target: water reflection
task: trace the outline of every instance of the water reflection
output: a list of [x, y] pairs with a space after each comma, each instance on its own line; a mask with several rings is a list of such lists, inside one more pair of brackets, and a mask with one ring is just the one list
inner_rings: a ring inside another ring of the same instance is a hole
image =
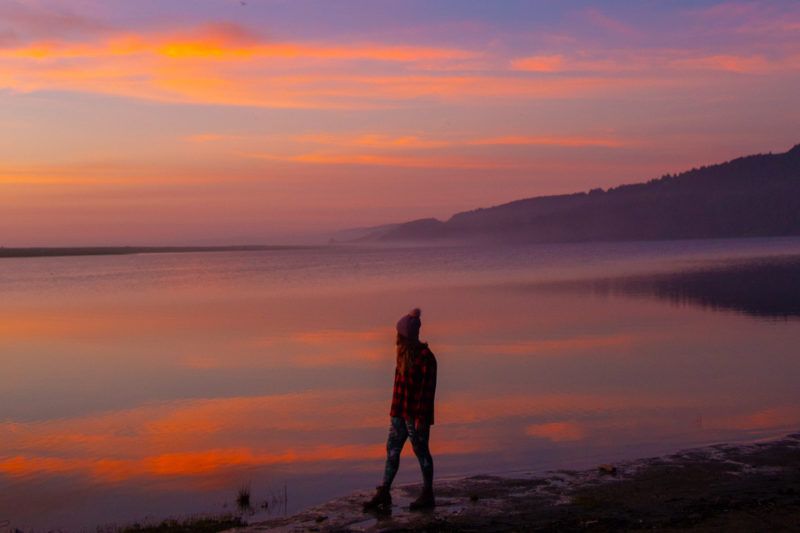
[[[225, 283], [244, 267], [237, 256], [178, 291], [159, 280], [132, 280], [133, 289], [109, 290], [104, 280], [93, 286], [91, 270], [85, 272], [86, 289], [62, 294], [40, 279], [27, 289], [15, 284], [14, 297], [0, 300], [0, 517], [19, 527], [76, 529], [101, 524], [224, 510], [246, 483], [256, 504], [288, 487], [288, 511], [376, 483], [382, 467], [394, 360], [392, 326], [401, 312], [416, 304], [425, 309], [422, 336], [435, 350], [441, 371], [431, 445], [440, 475], [523, 469], [590, 466], [618, 458], [666, 452], [691, 444], [766, 436], [796, 430], [800, 423], [799, 362], [792, 349], [800, 340], [799, 323], [753, 320], [749, 315], [794, 316], [797, 312], [778, 296], [797, 295], [797, 261], [759, 262], [665, 274], [556, 285], [527, 284], [469, 283], [398, 284], [391, 271], [381, 273], [386, 258], [370, 266], [374, 282], [366, 289], [353, 284], [338, 292], [307, 290], [291, 293], [273, 290], [272, 282], [253, 282], [240, 291]], [[417, 481], [415, 468], [401, 468], [399, 482]], [[314, 260], [330, 269], [344, 256], [321, 256]], [[104, 259], [102, 272], [133, 258]], [[708, 308], [735, 309], [743, 313], [709, 313]], [[429, 257], [426, 251], [408, 258], [416, 264]], [[684, 307], [665, 305], [665, 300], [691, 304]]]
[[595, 280], [578, 285], [589, 286], [594, 292], [638, 295], [667, 300], [676, 304], [695, 305], [716, 310], [730, 310], [760, 317], [785, 318], [800, 316], [800, 257], [791, 257], [761, 259], [697, 268], [674, 273]]

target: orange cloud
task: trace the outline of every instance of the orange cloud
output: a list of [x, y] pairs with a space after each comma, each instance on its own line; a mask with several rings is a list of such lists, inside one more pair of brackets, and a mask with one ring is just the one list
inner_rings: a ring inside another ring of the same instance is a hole
[[364, 91], [354, 91], [362, 82], [358, 73], [368, 71], [365, 61], [407, 65], [411, 69], [416, 63], [429, 70], [439, 63], [464, 60], [477, 56], [477, 52], [452, 48], [405, 45], [388, 45], [372, 42], [348, 45], [321, 43], [264, 42], [240, 27], [231, 25], [213, 25], [193, 30], [153, 34], [123, 33], [84, 42], [45, 40], [0, 49], [0, 85], [23, 92], [42, 90], [72, 90], [172, 102], [185, 102], [282, 107], [338, 107], [375, 105], [376, 94], [365, 101]]
[[368, 60], [391, 62], [413, 62], [436, 60], [461, 60], [477, 57], [479, 53], [462, 49], [405, 45], [392, 46], [369, 42], [345, 46], [320, 43], [265, 42], [245, 28], [232, 24], [211, 24], [196, 29], [150, 34], [121, 33], [90, 43], [52, 40], [40, 41], [16, 48], [12, 47], [0, 49], [0, 56], [30, 58], [45, 60], [71, 59], [81, 57], [161, 56], [173, 59], [235, 60], [240, 59], [293, 59], [306, 58], [347, 61]]
[[[490, 99], [497, 101], [598, 96], [686, 85], [693, 79], [709, 79], [708, 70], [744, 73], [774, 73], [797, 68], [796, 46], [786, 45], [766, 55], [721, 54], [695, 49], [649, 48], [645, 50], [626, 48], [590, 49], [572, 39], [560, 49], [513, 58], [495, 48], [487, 51], [445, 46], [396, 45], [373, 41], [344, 45], [332, 42], [272, 42], [239, 25], [217, 24], [150, 33], [112, 32], [107, 28], [90, 30], [91, 22], [64, 19], [64, 27], [87, 27], [78, 41], [74, 32], [50, 32], [51, 38], [42, 38], [43, 32], [34, 30], [35, 40], [14, 41], [0, 50], [0, 86], [22, 92], [49, 90], [89, 92], [165, 102], [291, 108], [370, 109], [411, 105], [420, 102], [480, 103]], [[337, 156], [313, 152], [300, 156], [300, 161], [327, 164], [399, 165], [385, 156], [372, 155], [336, 161]], [[593, 8], [580, 14], [595, 26], [616, 34], [639, 35], [639, 31]], [[364, 146], [388, 146], [392, 141], [409, 148], [442, 148], [422, 138], [360, 139]], [[42, 22], [46, 28], [60, 22], [50, 14]], [[14, 14], [20, 21], [29, 20], [31, 13]], [[407, 166], [430, 167], [424, 160]], [[797, 25], [793, 19], [782, 24]]]
[[760, 56], [716, 55], [706, 56], [672, 60], [671, 65], [676, 68], [697, 69], [710, 69], [743, 74], [760, 73], [765, 73], [774, 69], [779, 66], [775, 62], [769, 61], [765, 58]]
[[[244, 28], [231, 24], [213, 24], [195, 30], [144, 37], [127, 37], [128, 43], [138, 43], [138, 46], [124, 46], [115, 48], [124, 53], [154, 52], [171, 58], [186, 59], [196, 58], [215, 59], [259, 58], [264, 59], [299, 59], [303, 58], [347, 61], [368, 60], [390, 62], [412, 63], [434, 60], [461, 60], [477, 57], [479, 53], [462, 49], [406, 45], [389, 46], [373, 42], [367, 42], [345, 46], [317, 43], [264, 42]], [[124, 44], [127, 38], [120, 38]]]
[[[462, 133], [451, 137], [436, 137], [418, 134], [392, 135], [377, 133], [367, 133], [355, 134], [316, 133], [284, 137], [235, 137], [237, 147], [233, 153], [243, 158], [317, 165], [391, 166], [401, 168], [516, 168], [525, 163], [519, 159], [507, 156], [499, 158], [484, 151], [476, 152], [474, 147], [515, 146], [533, 146], [578, 148], [589, 147], [619, 148], [639, 144], [635, 141], [611, 136], [549, 135], [512, 135], [492, 137], [469, 137]], [[219, 141], [224, 149], [232, 150], [234, 137], [206, 133], [192, 136], [185, 139], [189, 142]], [[258, 150], [258, 145], [270, 144], [274, 151], [264, 152]], [[238, 145], [252, 146], [253, 150], [241, 150]]]
[[[17, 91], [58, 90], [79, 91], [169, 102], [296, 108], [371, 108], [402, 105], [423, 99], [441, 101], [467, 102], [485, 98], [508, 99], [560, 98], [644, 88], [659, 81], [658, 77], [634, 80], [593, 77], [559, 77], [535, 79], [518, 75], [509, 76], [507, 59], [458, 48], [393, 45], [371, 42], [343, 46], [329, 43], [265, 42], [236, 26], [218, 25], [195, 30], [156, 34], [118, 34], [83, 42], [45, 40], [0, 50], [0, 85]], [[569, 67], [569, 59], [559, 54], [518, 59], [510, 63], [520, 70], [556, 72]], [[483, 66], [479, 71], [453, 67], [480, 56]], [[373, 63], [384, 63], [395, 72], [377, 75]], [[410, 138], [403, 140], [411, 146], [420, 141]], [[371, 139], [361, 139], [367, 146]], [[377, 139], [384, 145], [388, 139]]]
[[545, 55], [531, 56], [517, 59], [512, 61], [512, 69], [519, 70], [534, 72], [556, 72], [565, 70], [564, 55], [556, 54], [554, 55]]
[[547, 135], [513, 135], [483, 138], [456, 138], [452, 139], [434, 138], [416, 135], [395, 136], [373, 133], [357, 135], [314, 134], [295, 136], [290, 139], [299, 144], [313, 143], [328, 146], [338, 146], [368, 148], [405, 150], [416, 149], [431, 149], [453, 147], [463, 147], [479, 145], [530, 145], [576, 147], [591, 146], [616, 147], [630, 145], [632, 141], [609, 137], [567, 136]]
[[[399, 135], [392, 135], [380, 133], [363, 133], [359, 134], [343, 133], [318, 133], [288, 136], [283, 135], [253, 136], [233, 135], [210, 133], [200, 133], [184, 137], [182, 140], [189, 143], [249, 143], [253, 145], [281, 143], [287, 147], [305, 151], [309, 145], [346, 150], [363, 150], [405, 152], [451, 148], [467, 148], [473, 146], [557, 146], [573, 148], [591, 146], [617, 148], [634, 145], [637, 141], [610, 136], [552, 135], [507, 135], [495, 137], [469, 137], [462, 134], [454, 138], [434, 137], [419, 134]], [[270, 159], [270, 155], [261, 155], [266, 159]], [[281, 158], [276, 155], [275, 159]]]
[[615, 51], [589, 55], [582, 53], [569, 55], [565, 54], [527, 56], [511, 60], [511, 70], [523, 72], [556, 74], [573, 73], [584, 73], [612, 75], [637, 72], [650, 76], [659, 74], [655, 69], [660, 62], [661, 54], [652, 52], [645, 54], [614, 50]]
[[491, 169], [506, 168], [514, 165], [513, 163], [500, 161], [490, 158], [464, 157], [448, 156], [426, 157], [415, 155], [406, 155], [400, 156], [364, 153], [309, 153], [297, 155], [285, 155], [262, 153], [239, 153], [243, 157], [257, 159], [261, 159], [320, 165], [351, 165], [388, 166], [402, 168], [480, 168]]
[[617, 138], [605, 137], [561, 136], [503, 136], [494, 138], [477, 139], [469, 142], [469, 144], [478, 145], [531, 145], [548, 146], [581, 147], [593, 146], [602, 147], [618, 147], [629, 146], [634, 142]]
[[316, 134], [311, 134], [292, 136], [291, 140], [299, 144], [317, 144], [327, 146], [339, 146], [386, 149], [431, 149], [452, 146], [454, 142], [443, 139], [434, 139], [416, 135], [403, 135], [399, 136], [376, 133], [367, 133], [358, 135], [338, 134]]
[[238, 137], [219, 134], [205, 133], [201, 134], [196, 134], [184, 137], [185, 142], [196, 143], [204, 143], [216, 141], [227, 140], [234, 140]]
[[695, 76], [703, 76], [703, 71], [716, 70], [740, 73], [769, 73], [798, 68], [796, 47], [778, 47], [772, 57], [754, 54], [747, 55], [737, 54], [706, 54], [702, 50], [684, 49], [657, 49], [644, 51], [630, 50], [599, 50], [593, 53], [579, 52], [550, 55], [536, 55], [517, 58], [511, 61], [511, 69], [518, 71], [537, 73], [581, 73], [601, 75], [633, 75], [649, 77], [672, 78], [681, 73], [685, 76], [688, 71], [695, 71]]

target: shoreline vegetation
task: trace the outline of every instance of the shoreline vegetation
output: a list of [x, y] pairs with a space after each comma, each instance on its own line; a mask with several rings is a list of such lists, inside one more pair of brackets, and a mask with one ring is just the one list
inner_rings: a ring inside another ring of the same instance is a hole
[[554, 531], [584, 531], [795, 531], [800, 521], [800, 432], [776, 440], [735, 445], [723, 444], [685, 450], [666, 456], [625, 461], [584, 471], [562, 470], [515, 478], [483, 475], [436, 483], [437, 508], [427, 513], [410, 513], [406, 507], [419, 491], [419, 485], [392, 488], [394, 505], [390, 515], [378, 516], [361, 512], [361, 505], [371, 491], [360, 491], [285, 518], [277, 518], [228, 530], [249, 533], [272, 531], [371, 532], [435, 531], [458, 532]]
[[168, 253], [212, 252], [265, 251], [300, 249], [310, 248], [309, 246], [277, 245], [231, 245], [229, 246], [121, 246], [107, 247], [103, 246], [93, 247], [28, 247], [22, 248], [0, 247], [0, 258], [56, 257], [77, 256], [122, 255]]

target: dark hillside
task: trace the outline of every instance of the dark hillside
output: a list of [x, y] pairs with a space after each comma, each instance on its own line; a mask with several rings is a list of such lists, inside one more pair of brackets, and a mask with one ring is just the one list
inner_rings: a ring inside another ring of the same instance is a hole
[[529, 198], [493, 207], [458, 213], [445, 222], [432, 219], [424, 219], [400, 225], [387, 232], [372, 235], [375, 240], [423, 240], [439, 238], [540, 242], [605, 240], [645, 240], [800, 235], [800, 145], [785, 153], [753, 155], [641, 183], [566, 195]]

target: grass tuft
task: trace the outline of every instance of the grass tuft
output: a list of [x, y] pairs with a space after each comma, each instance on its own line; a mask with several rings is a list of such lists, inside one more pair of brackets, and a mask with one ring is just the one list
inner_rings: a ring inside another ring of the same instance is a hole
[[249, 486], [244, 486], [239, 489], [236, 500], [237, 505], [241, 511], [246, 511], [251, 509], [251, 494]]
[[173, 519], [165, 520], [158, 524], [134, 524], [116, 530], [116, 533], [215, 533], [237, 527], [242, 527], [246, 525], [242, 518], [237, 516], [221, 516], [219, 517], [200, 517], [190, 518], [183, 520], [177, 520]]

